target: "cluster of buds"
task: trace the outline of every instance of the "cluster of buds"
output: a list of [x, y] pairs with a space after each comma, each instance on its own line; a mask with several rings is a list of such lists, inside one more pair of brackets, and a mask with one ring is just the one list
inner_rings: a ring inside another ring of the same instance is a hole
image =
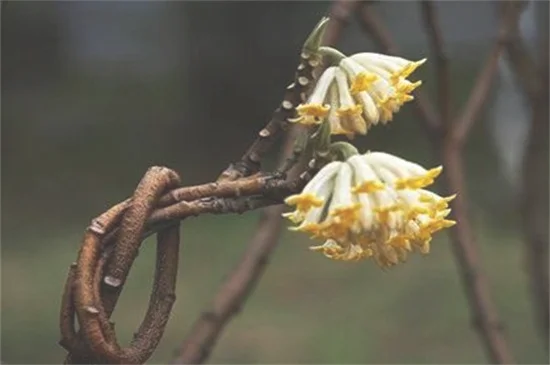
[[366, 134], [370, 127], [379, 123], [384, 124], [392, 120], [394, 113], [398, 112], [403, 104], [413, 100], [412, 91], [421, 85], [421, 81], [411, 82], [406, 78], [427, 60], [425, 59], [415, 62], [402, 58], [374, 53], [360, 53], [347, 57], [331, 47], [319, 47], [319, 53], [333, 59], [338, 64], [326, 68], [319, 78], [317, 83], [306, 103], [299, 105], [296, 109], [298, 116], [293, 122], [309, 125], [321, 124], [325, 120], [329, 121], [332, 134], [343, 134], [351, 138], [356, 134]]
[[353, 261], [371, 257], [382, 267], [389, 267], [406, 260], [407, 254], [415, 249], [422, 253], [428, 253], [432, 234], [442, 229], [454, 225], [454, 221], [445, 219], [450, 211], [447, 204], [455, 197], [442, 197], [423, 188], [432, 184], [441, 171], [441, 167], [427, 170], [421, 166], [389, 154], [378, 152], [372, 152], [362, 155], [356, 154], [343, 161], [334, 161], [324, 166], [307, 185], [301, 193], [287, 198], [285, 203], [296, 207], [295, 211], [283, 214], [297, 226], [290, 229], [308, 233], [312, 238], [324, 240], [324, 245], [310, 247], [315, 251], [319, 251], [331, 259]]

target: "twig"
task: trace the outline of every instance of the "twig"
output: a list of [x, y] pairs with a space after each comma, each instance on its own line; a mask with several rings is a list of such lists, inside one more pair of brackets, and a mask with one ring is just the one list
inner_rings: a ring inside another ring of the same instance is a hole
[[295, 74], [294, 81], [288, 86], [280, 105], [274, 112], [271, 119], [268, 123], [258, 134], [257, 138], [243, 156], [237, 163], [232, 164], [219, 176], [218, 181], [230, 181], [239, 179], [253, 174], [259, 171], [261, 167], [261, 159], [270, 149], [282, 132], [287, 130], [289, 126], [289, 119], [294, 118], [296, 106], [305, 101], [306, 93], [311, 86], [314, 79], [313, 71], [322, 64], [319, 56], [305, 49], [300, 53], [300, 61]]
[[469, 99], [463, 110], [452, 124], [447, 137], [442, 141], [433, 141], [435, 146], [440, 150], [445, 168], [445, 176], [446, 188], [449, 193], [458, 192], [456, 199], [451, 203], [452, 213], [458, 225], [450, 231], [453, 241], [452, 246], [464, 284], [473, 317], [474, 326], [478, 331], [490, 359], [492, 363], [507, 364], [514, 362], [513, 356], [505, 338], [502, 325], [491, 297], [486, 276], [482, 271], [476, 242], [468, 212], [464, 171], [461, 153], [468, 131], [478, 118], [479, 113], [486, 102], [492, 80], [496, 71], [498, 59], [515, 21], [519, 15], [519, 9], [511, 4], [502, 15], [499, 28], [499, 35], [485, 65], [478, 76]]
[[[386, 54], [397, 55], [399, 51], [398, 47], [388, 30], [375, 12], [370, 2], [362, 3], [361, 10], [357, 13], [359, 22], [367, 34], [370, 34], [373, 39], [380, 49]], [[423, 91], [417, 89], [413, 92], [415, 100], [414, 104], [418, 113], [425, 124], [427, 131], [431, 134], [438, 130], [438, 125], [441, 124], [440, 119], [432, 105]]]
[[[284, 207], [270, 207], [263, 211], [255, 234], [252, 238], [241, 261], [219, 290], [210, 306], [209, 310], [204, 311], [192, 328], [191, 332], [180, 347], [174, 360], [174, 364], [188, 364], [203, 363], [209, 356], [219, 336], [230, 319], [236, 315], [242, 308], [247, 298], [256, 285], [265, 270], [269, 255], [273, 251], [277, 244], [282, 224], [281, 217]], [[290, 173], [292, 181], [304, 165], [293, 166], [302, 155], [302, 147], [297, 138], [302, 137], [299, 127], [297, 126], [287, 135], [277, 171], [283, 172], [294, 166]], [[354, 1], [339, 1], [331, 8], [330, 15], [331, 20], [325, 33], [324, 42], [330, 44], [335, 43], [339, 37], [343, 28], [348, 24], [347, 19], [358, 4]]]
[[[529, 278], [534, 309], [536, 326], [540, 329], [542, 338], [547, 351], [550, 339], [549, 332], [549, 285], [548, 248], [549, 244], [548, 229], [548, 139], [549, 129], [548, 92], [549, 88], [548, 81], [548, 34], [541, 36], [543, 44], [537, 46], [540, 57], [539, 65], [527, 47], [516, 22], [509, 40], [506, 44], [506, 55], [515, 76], [525, 95], [525, 99], [532, 110], [530, 130], [523, 162], [523, 188], [521, 206], [525, 239], [525, 263]], [[528, 2], [522, 1], [517, 6], [526, 6]], [[507, 3], [503, 3], [499, 10], [504, 11]]]
[[452, 113], [451, 75], [449, 61], [447, 54], [444, 48], [443, 32], [438, 21], [434, 2], [423, 0], [421, 3], [422, 13], [427, 34], [432, 48], [432, 52], [435, 56], [437, 80], [438, 84], [438, 102], [440, 109], [441, 119], [446, 123], [450, 122]]
[[528, 140], [523, 162], [523, 190], [521, 205], [525, 238], [525, 263], [529, 278], [533, 301], [536, 326], [540, 329], [543, 342], [548, 353], [549, 340], [549, 306], [549, 248], [550, 242], [548, 229], [549, 215], [549, 190], [549, 163], [548, 159], [549, 149], [549, 91], [550, 87], [549, 82], [548, 38], [546, 34], [545, 43], [540, 50], [540, 62], [537, 75], [540, 87], [531, 103], [533, 112]]
[[[514, 22], [518, 15], [517, 9], [511, 6], [507, 8], [501, 20], [500, 33], [494, 48], [476, 82], [472, 93], [464, 109], [453, 122], [451, 114], [449, 63], [445, 55], [441, 31], [432, 4], [428, 2], [421, 2], [423, 17], [433, 51], [436, 56], [438, 80], [439, 107], [442, 117], [437, 116], [430, 101], [416, 94], [417, 106], [435, 148], [441, 155], [445, 169], [445, 189], [450, 193], [459, 192], [452, 204], [452, 212], [457, 223], [456, 227], [451, 230], [452, 246], [474, 320], [474, 326], [477, 330], [492, 363], [513, 363], [513, 358], [503, 334], [502, 327], [489, 291], [486, 277], [482, 272], [472, 227], [468, 213], [462, 156], [461, 155], [463, 143], [469, 129], [478, 118], [479, 113], [486, 100], [496, 66], [496, 62]], [[363, 26], [384, 51], [390, 53], [398, 50], [388, 32], [373, 12], [371, 7], [363, 6], [361, 19]]]
[[500, 57], [510, 40], [512, 31], [517, 28], [517, 22], [522, 8], [521, 2], [511, 1], [504, 4], [506, 9], [504, 9], [501, 18], [497, 39], [486, 61], [484, 66], [479, 73], [469, 98], [461, 114], [455, 121], [451, 138], [457, 143], [462, 143], [465, 139], [470, 129], [477, 119], [488, 97], [498, 66], [498, 62]]
[[175, 364], [199, 364], [204, 362], [210, 354], [213, 347], [229, 320], [240, 312], [246, 300], [265, 271], [269, 256], [277, 244], [280, 235], [282, 206], [274, 206], [265, 209], [261, 214], [260, 222], [239, 264], [219, 289], [213, 301], [209, 306], [209, 310], [203, 312], [192, 328], [190, 333], [181, 346], [178, 356], [174, 361]]
[[[248, 297], [260, 279], [266, 268], [270, 254], [275, 248], [279, 239], [282, 222], [281, 215], [284, 210], [284, 206], [275, 206], [264, 209], [261, 214], [260, 221], [252, 238], [240, 262], [218, 291], [208, 310], [205, 310], [192, 327], [191, 331], [179, 349], [173, 363], [178, 364], [199, 364], [204, 362], [209, 356], [214, 345], [230, 319], [239, 313]], [[297, 129], [293, 128], [292, 132], [287, 135], [285, 144], [280, 160], [280, 165], [285, 163], [287, 156], [292, 154]], [[295, 179], [299, 171], [303, 168], [303, 164], [299, 164], [290, 171], [290, 178]]]
[[332, 46], [336, 44], [341, 37], [342, 33], [349, 24], [350, 22], [350, 17], [357, 9], [360, 4], [360, 0], [336, 0], [333, 1], [329, 11], [329, 15], [330, 21], [325, 34], [324, 43], [327, 46]]
[[[270, 254], [276, 246], [280, 233], [282, 223], [281, 217], [284, 207], [271, 207], [264, 210], [255, 233], [241, 261], [219, 290], [210, 307], [211, 309], [204, 312], [195, 323], [189, 335], [182, 344], [174, 361], [176, 364], [203, 363], [209, 355], [218, 338], [228, 321], [239, 312], [250, 293], [263, 274]], [[298, 138], [306, 136], [301, 132], [300, 127], [296, 126], [287, 135], [277, 172], [284, 173], [293, 167], [290, 176], [296, 176], [303, 166], [294, 166], [302, 155], [303, 147]], [[333, 9], [341, 12], [337, 22], [332, 21], [329, 25], [329, 29], [325, 33], [324, 42], [331, 42], [335, 40], [346, 22], [346, 18], [353, 7], [353, 2], [342, 2], [337, 8]], [[304, 63], [311, 56], [302, 53], [294, 85], [300, 81], [300, 72], [307, 71], [307, 80], [313, 80], [313, 70], [317, 65], [317, 58], [313, 58], [308, 64]], [[222, 174], [222, 179], [232, 179], [245, 176], [247, 172], [234, 174], [234, 165]], [[305, 93], [302, 92], [297, 102], [287, 103], [295, 112], [295, 107], [301, 102], [305, 100]], [[268, 126], [275, 122], [275, 126], [282, 123], [277, 119], [278, 108]], [[292, 84], [288, 92], [293, 93]], [[284, 100], [291, 100], [287, 95]]]
[[[528, 102], [532, 105], [540, 92], [541, 84], [545, 81], [539, 78], [537, 63], [524, 41], [519, 29], [519, 21], [515, 20], [508, 42], [506, 42], [506, 55], [518, 83], [522, 88], [526, 96]], [[507, 6], [518, 6], [523, 11], [528, 5], [529, 1], [517, 0], [511, 5], [509, 1], [504, 1], [498, 5], [498, 10], [502, 12], [506, 11]]]
[[[168, 192], [159, 198], [156, 206], [157, 210], [151, 213], [153, 220], [160, 221], [158, 217], [163, 215], [167, 216], [170, 215], [177, 217], [186, 215], [188, 211], [188, 203], [200, 200], [206, 198], [229, 198], [242, 196], [261, 195], [270, 195], [281, 196], [286, 192], [295, 191], [300, 188], [304, 181], [300, 179], [290, 181], [284, 180], [282, 175], [278, 174], [271, 175], [258, 175], [253, 178], [241, 179], [237, 181], [231, 181], [213, 182], [199, 185], [177, 188]], [[132, 198], [128, 198], [115, 206], [99, 217], [94, 220], [93, 225], [94, 229], [101, 234], [112, 230], [112, 227], [118, 224], [122, 215], [132, 203]], [[110, 219], [110, 215], [116, 215], [118, 219]], [[196, 202], [194, 207], [197, 207]]]
[[503, 326], [498, 316], [496, 307], [491, 297], [486, 275], [483, 273], [467, 205], [466, 188], [464, 181], [464, 173], [462, 157], [457, 146], [451, 145], [441, 146], [441, 154], [445, 170], [445, 190], [450, 194], [458, 191], [458, 193], [451, 206], [453, 218], [458, 224], [450, 231], [452, 242], [451, 247], [454, 254], [469, 304], [472, 318], [472, 324], [480, 336], [491, 363], [502, 364], [510, 364], [515, 362], [505, 338]]

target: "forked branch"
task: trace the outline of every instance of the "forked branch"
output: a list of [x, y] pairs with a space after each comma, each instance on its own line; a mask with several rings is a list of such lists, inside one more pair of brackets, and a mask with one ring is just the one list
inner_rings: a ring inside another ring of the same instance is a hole
[[[510, 37], [519, 16], [521, 8], [512, 2], [507, 4], [501, 16], [498, 35], [492, 50], [477, 78], [472, 91], [464, 109], [458, 113], [458, 117], [453, 117], [451, 101], [451, 78], [449, 61], [444, 50], [444, 43], [434, 4], [428, 1], [421, 1], [421, 8], [424, 24], [436, 62], [436, 72], [438, 79], [439, 113], [434, 112], [435, 109], [430, 101], [419, 92], [415, 93], [415, 102], [436, 151], [442, 158], [445, 169], [445, 190], [450, 193], [458, 192], [458, 196], [451, 204], [453, 217], [457, 224], [451, 231], [452, 245], [470, 307], [473, 323], [478, 332], [489, 357], [492, 363], [513, 363], [513, 357], [503, 333], [502, 326], [492, 299], [486, 277], [482, 271], [477, 246], [468, 212], [465, 179], [461, 154], [463, 144], [470, 129], [477, 119], [486, 101], [496, 71], [498, 59]], [[365, 30], [369, 33], [380, 48], [389, 53], [396, 51], [396, 46], [389, 33], [370, 6], [366, 3], [362, 8], [360, 20]]]

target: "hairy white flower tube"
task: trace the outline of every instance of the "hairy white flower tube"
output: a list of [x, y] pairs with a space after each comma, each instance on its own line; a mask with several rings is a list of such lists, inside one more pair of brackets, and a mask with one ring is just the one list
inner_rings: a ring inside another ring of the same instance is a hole
[[406, 80], [408, 76], [424, 63], [425, 59], [416, 62], [397, 57], [374, 53], [360, 53], [347, 57], [342, 57], [337, 66], [328, 67], [321, 75], [306, 103], [297, 106], [298, 117], [292, 121], [308, 125], [319, 124], [327, 118], [330, 122], [332, 134], [344, 134], [351, 138], [356, 134], [365, 134], [372, 125], [389, 122], [404, 103], [413, 100], [411, 93], [414, 89], [421, 85], [421, 81], [413, 82]]
[[380, 152], [370, 152], [363, 155], [353, 155], [345, 161], [334, 161], [323, 167], [304, 189], [302, 193], [288, 197], [284, 203], [296, 207], [295, 211], [285, 214], [296, 226], [290, 229], [309, 234], [312, 238], [323, 240], [324, 244], [311, 247], [312, 250], [323, 253], [326, 257], [337, 260], [352, 261], [372, 257], [379, 266], [386, 268], [405, 261], [409, 252], [416, 250], [425, 254], [429, 252], [432, 235], [439, 230], [452, 226], [456, 222], [445, 219], [450, 212], [447, 205], [455, 196], [443, 197], [424, 189], [441, 173], [442, 167], [426, 169], [419, 165], [389, 154]]

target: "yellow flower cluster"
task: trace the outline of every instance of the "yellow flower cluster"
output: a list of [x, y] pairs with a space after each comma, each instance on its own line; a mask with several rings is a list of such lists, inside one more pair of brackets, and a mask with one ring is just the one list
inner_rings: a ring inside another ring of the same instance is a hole
[[357, 133], [365, 134], [371, 125], [375, 125], [380, 122], [384, 124], [392, 120], [393, 114], [397, 112], [404, 103], [413, 100], [412, 91], [420, 85], [422, 81], [411, 82], [406, 78], [425, 62], [425, 59], [415, 62], [398, 57], [372, 53], [360, 53], [342, 59], [337, 66], [328, 67], [321, 75], [307, 102], [297, 107], [298, 117], [292, 121], [307, 125], [319, 124], [327, 118], [330, 122], [332, 134], [344, 134], [351, 138]]
[[450, 211], [448, 204], [455, 196], [443, 197], [424, 189], [441, 173], [441, 166], [428, 170], [419, 165], [386, 153], [372, 152], [362, 155], [355, 155], [344, 161], [334, 161], [324, 166], [305, 187], [302, 193], [288, 197], [284, 202], [295, 207], [295, 211], [283, 214], [298, 226], [290, 229], [308, 233], [312, 238], [324, 240], [324, 244], [311, 247], [312, 250], [322, 252], [326, 257], [337, 260], [352, 261], [372, 257], [379, 266], [386, 268], [405, 261], [407, 254], [415, 249], [425, 254], [429, 252], [432, 233], [451, 226], [456, 222], [445, 219]]

